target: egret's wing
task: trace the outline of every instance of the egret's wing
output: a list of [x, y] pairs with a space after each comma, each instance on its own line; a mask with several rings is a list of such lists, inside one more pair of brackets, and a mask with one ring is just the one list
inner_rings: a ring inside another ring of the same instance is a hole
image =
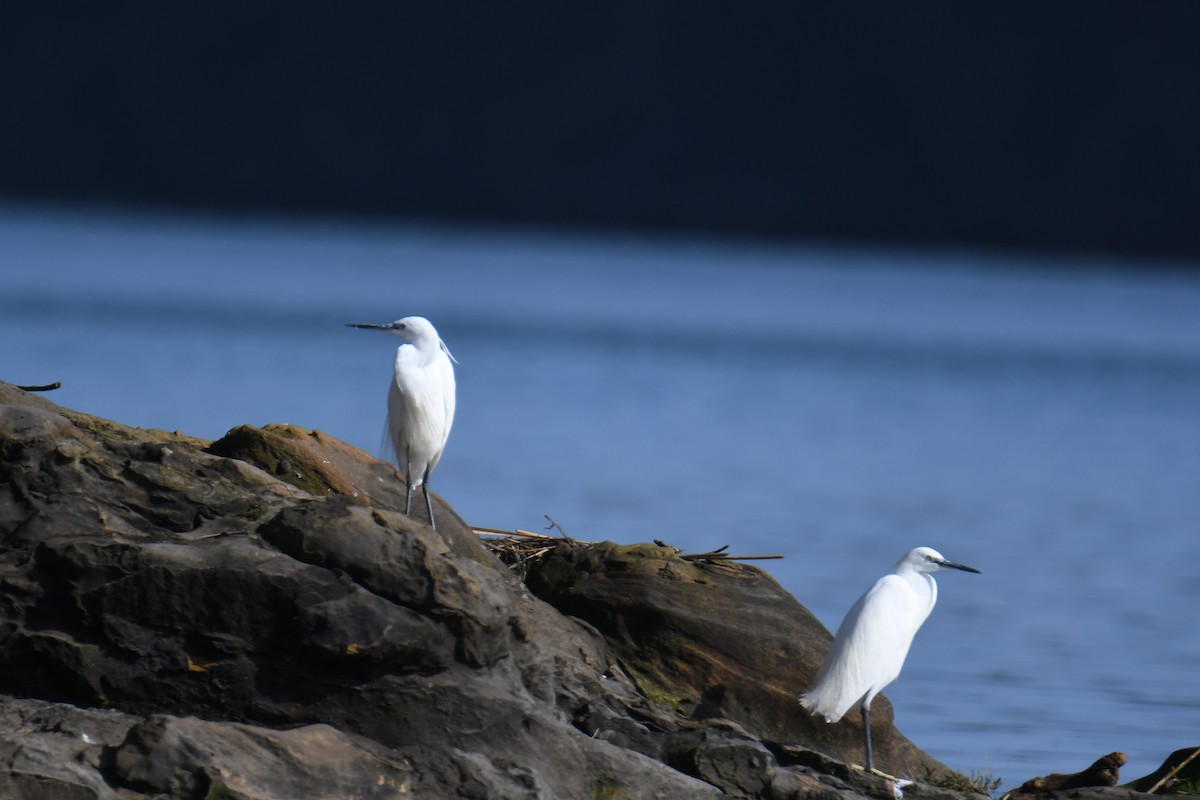
[[923, 617], [912, 623], [918, 600], [911, 586], [898, 575], [888, 575], [877, 581], [851, 608], [839, 628], [815, 687], [803, 697], [805, 707], [822, 714], [830, 721], [836, 721], [868, 695], [879, 691], [898, 676], [913, 636]]
[[410, 413], [406, 408], [401, 391], [394, 380], [389, 384], [387, 407], [387, 413], [383, 437], [385, 441], [384, 446], [385, 457], [389, 456], [402, 472], [405, 468], [405, 464], [401, 460], [405, 447], [403, 440], [403, 431], [407, 430], [408, 418]]

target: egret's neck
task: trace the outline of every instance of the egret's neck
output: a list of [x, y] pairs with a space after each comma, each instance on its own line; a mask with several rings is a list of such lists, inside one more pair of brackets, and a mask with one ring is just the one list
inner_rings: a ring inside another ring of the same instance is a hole
[[928, 609], [931, 611], [937, 600], [937, 585], [932, 574], [919, 571], [906, 564], [902, 564], [896, 569], [896, 574], [908, 582], [919, 595], [928, 597]]
[[398, 347], [397, 354], [398, 360], [403, 360], [413, 363], [427, 364], [431, 362], [439, 355], [440, 349], [438, 340], [430, 340], [421, 339], [413, 342], [406, 342]]

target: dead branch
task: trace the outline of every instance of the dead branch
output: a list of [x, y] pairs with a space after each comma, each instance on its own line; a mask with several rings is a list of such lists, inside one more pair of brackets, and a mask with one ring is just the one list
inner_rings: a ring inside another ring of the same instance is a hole
[[[596, 544], [596, 542], [571, 539], [565, 535], [561, 537], [518, 529], [512, 531], [482, 527], [472, 527], [472, 531], [482, 537], [481, 541], [509, 567], [518, 570], [523, 580], [530, 564], [544, 557], [553, 550], [556, 543], [564, 541], [587, 546]], [[734, 555], [726, 553], [728, 545], [704, 553], [679, 554], [679, 550], [655, 539], [655, 545], [672, 550], [679, 558], [700, 564], [726, 565], [730, 562], [741, 561], [779, 559], [784, 557], [779, 554]]]

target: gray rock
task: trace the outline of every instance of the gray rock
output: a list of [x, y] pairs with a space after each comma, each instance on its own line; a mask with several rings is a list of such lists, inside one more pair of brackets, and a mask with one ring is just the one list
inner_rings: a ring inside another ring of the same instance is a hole
[[66, 705], [0, 697], [0, 797], [27, 800], [118, 800], [118, 795], [101, 773], [106, 748], [119, 745], [136, 722], [136, 718], [119, 712], [77, 708]]
[[[244, 428], [215, 444], [176, 434], [135, 430], [64, 409], [8, 386], [0, 386], [0, 683], [8, 693], [65, 704], [86, 714], [105, 706], [128, 714], [128, 740], [109, 742], [110, 768], [45, 748], [53, 731], [33, 727], [9, 744], [6, 779], [16, 795], [53, 778], [54, 791], [106, 798], [116, 786], [128, 796], [222, 791], [248, 797], [286, 796], [298, 786], [311, 786], [311, 796], [344, 796], [325, 769], [305, 773], [328, 753], [341, 752], [357, 787], [390, 781], [450, 797], [719, 796], [719, 791], [693, 776], [579, 730], [575, 721], [588, 708], [609, 719], [626, 718], [641, 698], [632, 682], [609, 669], [613, 659], [600, 635], [533, 597], [442, 501], [437, 500], [438, 532], [401, 514], [403, 491], [390, 468], [327, 436], [290, 427]], [[298, 777], [296, 787], [277, 789], [284, 773]], [[40, 759], [58, 765], [41, 773], [27, 765]]]
[[366, 739], [319, 723], [281, 731], [248, 725], [155, 715], [132, 726], [125, 740], [111, 751], [109, 777], [115, 786], [141, 794], [189, 797], [225, 797], [249, 800], [303, 800], [340, 797], [382, 800], [411, 792], [414, 784], [414, 767], [404, 755]]

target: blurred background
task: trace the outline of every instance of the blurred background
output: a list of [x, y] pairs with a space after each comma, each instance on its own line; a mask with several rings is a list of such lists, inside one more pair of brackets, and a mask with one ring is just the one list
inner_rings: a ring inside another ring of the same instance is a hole
[[709, 3], [333, 5], [302, 1], [278, 8], [237, 5], [104, 4], [75, 9], [12, 3], [0, 13], [0, 379], [24, 385], [63, 381], [52, 401], [125, 423], [215, 438], [237, 424], [289, 423], [322, 430], [379, 455], [393, 339], [342, 325], [428, 315], [458, 360], [458, 418], [432, 485], [474, 526], [542, 530], [550, 513], [572, 537], [784, 554], [764, 567], [832, 629], [860, 593], [912, 546], [929, 545], [984, 574], [951, 574], [891, 696], [900, 729], [926, 751], [963, 772], [993, 772], [1010, 788], [1039, 773], [1076, 771], [1114, 749], [1130, 755], [1124, 778], [1142, 776], [1200, 731], [1200, 637], [1192, 622], [1200, 595], [1200, 78], [1199, 5], [1182, 3], [756, 5]]

